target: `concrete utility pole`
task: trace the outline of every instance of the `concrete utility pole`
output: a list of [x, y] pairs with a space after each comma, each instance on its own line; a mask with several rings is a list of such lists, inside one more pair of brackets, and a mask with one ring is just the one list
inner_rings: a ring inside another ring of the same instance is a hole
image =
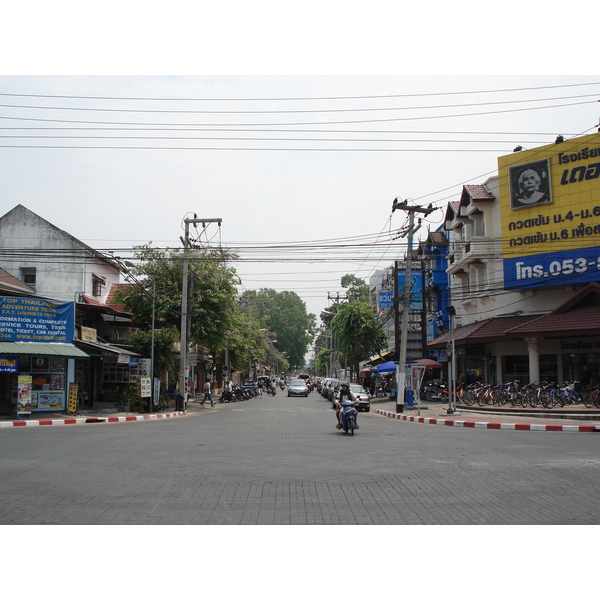
[[190, 241], [189, 236], [189, 225], [192, 224], [196, 227], [198, 223], [202, 223], [204, 227], [206, 223], [217, 223], [221, 225], [223, 219], [198, 219], [195, 214], [193, 219], [184, 219], [185, 227], [185, 236], [181, 240], [184, 246], [183, 267], [182, 300], [181, 325], [180, 338], [180, 361], [179, 394], [183, 397], [182, 404], [178, 410], [185, 410], [187, 399], [188, 352], [188, 269]]
[[[427, 215], [431, 214], [435, 209], [431, 204], [426, 208], [415, 206], [409, 206], [407, 201], [399, 202], [397, 198], [393, 201], [392, 212], [398, 209], [403, 210], [409, 214], [409, 224], [401, 234], [402, 237], [408, 236], [408, 242], [406, 260], [405, 276], [403, 290], [403, 312], [400, 344], [399, 351], [399, 361], [397, 367], [397, 375], [396, 380], [397, 384], [396, 407], [396, 412], [401, 413], [404, 409], [404, 396], [406, 373], [408, 322], [410, 303], [410, 279], [412, 263], [412, 249], [414, 233], [420, 228], [421, 218], [415, 226], [415, 213]], [[396, 280], [393, 285], [396, 287]]]

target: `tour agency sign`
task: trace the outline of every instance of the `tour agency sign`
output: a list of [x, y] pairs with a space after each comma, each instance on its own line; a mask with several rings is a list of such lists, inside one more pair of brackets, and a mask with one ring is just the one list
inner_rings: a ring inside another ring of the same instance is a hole
[[70, 302], [57, 304], [47, 300], [35, 298], [11, 297], [0, 296], [0, 341], [51, 343], [72, 343], [74, 335], [74, 303]]
[[498, 158], [502, 226], [504, 281], [505, 288], [530, 288], [573, 284], [600, 280], [600, 133], [580, 137]]

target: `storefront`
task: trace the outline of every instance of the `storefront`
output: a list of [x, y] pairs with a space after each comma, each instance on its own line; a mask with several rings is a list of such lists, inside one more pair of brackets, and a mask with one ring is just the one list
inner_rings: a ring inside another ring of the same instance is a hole
[[16, 413], [26, 415], [36, 412], [65, 410], [70, 384], [75, 382], [76, 359], [88, 359], [89, 355], [74, 346], [74, 302], [58, 303], [46, 299], [16, 296], [0, 296], [0, 398], [0, 412], [11, 414]]
[[86, 360], [90, 357], [72, 344], [12, 342], [0, 342], [0, 414], [14, 414], [16, 408], [20, 416], [40, 412], [61, 412], [65, 410], [69, 385], [75, 381], [76, 362]]
[[479, 380], [491, 383], [520, 380], [522, 384], [538, 381], [571, 381], [578, 380], [585, 364], [592, 373], [592, 383], [600, 383], [600, 284], [592, 283], [577, 292], [567, 301], [550, 313], [540, 316], [524, 316], [496, 317], [466, 326], [447, 333], [430, 343], [429, 348], [446, 347], [455, 341], [457, 374], [463, 375], [467, 381]]
[[81, 391], [80, 405], [90, 408], [102, 408], [113, 407], [123, 401], [122, 394], [126, 388], [137, 382], [137, 377], [150, 377], [150, 359], [142, 358], [135, 352], [110, 344], [98, 341], [96, 337], [95, 341], [75, 339], [75, 344], [91, 358], [86, 365], [81, 364], [75, 377]]

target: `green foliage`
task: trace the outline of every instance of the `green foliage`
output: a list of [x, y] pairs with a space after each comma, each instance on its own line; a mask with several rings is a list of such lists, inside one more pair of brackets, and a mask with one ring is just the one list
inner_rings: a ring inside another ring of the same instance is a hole
[[321, 349], [317, 354], [314, 360], [312, 365], [313, 369], [316, 374], [324, 374], [328, 372], [328, 368], [330, 359], [331, 352], [325, 349]]
[[363, 279], [359, 278], [352, 274], [346, 274], [341, 279], [341, 285], [343, 288], [347, 288], [347, 296], [348, 302], [369, 302], [370, 293], [369, 291], [369, 287]]
[[134, 384], [124, 384], [115, 390], [114, 396], [113, 396], [119, 407], [125, 408], [139, 401], [139, 397], [137, 391], [137, 386]]
[[[270, 338], [271, 342], [276, 338], [276, 352], [272, 353], [279, 364], [279, 370], [289, 372], [289, 367], [298, 368], [304, 366], [304, 358], [316, 327], [316, 318], [314, 314], [307, 314], [305, 302], [294, 292], [288, 291], [278, 292], [272, 289], [263, 288], [257, 292], [249, 291], [245, 296], [247, 309], [253, 320], [264, 324], [269, 333], [276, 334]], [[282, 368], [283, 361], [288, 361], [288, 369]]]
[[[190, 316], [189, 342], [218, 350], [226, 346], [227, 334], [232, 328], [232, 306], [237, 303], [236, 285], [238, 280], [235, 270], [226, 263], [235, 257], [214, 251], [200, 251], [194, 250], [189, 253], [188, 275], [189, 289], [188, 312]], [[130, 288], [121, 290], [117, 293], [117, 300], [123, 303], [132, 312], [135, 325], [148, 328], [151, 318], [153, 289], [156, 289], [155, 317], [162, 325], [179, 330], [181, 325], [183, 274], [183, 251], [162, 251], [146, 245], [137, 248], [136, 257], [141, 263], [132, 270], [129, 279], [132, 284]]]
[[[165, 371], [171, 371], [177, 368], [178, 355], [175, 354], [175, 343], [178, 338], [177, 331], [173, 329], [169, 330], [155, 330], [154, 341], [154, 372], [156, 376]], [[152, 351], [152, 332], [145, 330], [135, 330], [131, 337], [131, 343], [134, 351], [147, 358], [151, 357]]]
[[345, 351], [346, 356], [356, 373], [358, 372], [358, 362], [367, 358], [372, 354], [377, 353], [386, 346], [386, 336], [381, 322], [377, 320], [373, 306], [365, 302], [354, 302], [342, 305], [332, 321], [333, 330], [336, 336], [338, 346]]

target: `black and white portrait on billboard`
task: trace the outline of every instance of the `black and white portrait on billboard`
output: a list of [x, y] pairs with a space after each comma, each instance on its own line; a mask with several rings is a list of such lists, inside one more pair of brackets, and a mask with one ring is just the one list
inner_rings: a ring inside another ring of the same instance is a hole
[[516, 209], [544, 204], [548, 204], [552, 202], [551, 192], [549, 159], [541, 160], [509, 168], [510, 189], [511, 201], [511, 209]]

